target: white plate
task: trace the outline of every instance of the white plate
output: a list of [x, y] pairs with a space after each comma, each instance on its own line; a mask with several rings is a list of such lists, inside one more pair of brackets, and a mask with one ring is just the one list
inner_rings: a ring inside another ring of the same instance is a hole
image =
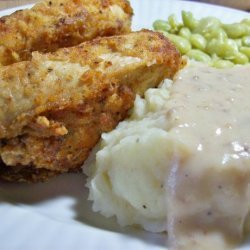
[[[84, 186], [85, 182], [85, 177], [81, 175], [69, 174], [51, 180], [47, 183], [43, 184], [30, 185], [22, 184], [6, 184], [0, 183], [0, 250], [39, 250], [60, 249], [65, 250], [72, 249], [76, 250], [85, 249], [91, 250], [108, 249], [110, 250], [115, 249], [126, 250], [130, 249], [143, 250], [149, 250], [166, 249], [166, 235], [160, 234], [153, 234], [130, 228], [122, 229], [118, 227], [113, 219], [106, 219], [97, 214], [91, 213], [91, 205], [87, 200], [87, 191]], [[133, 29], [152, 28], [152, 23], [155, 19], [166, 18], [170, 13], [175, 13], [180, 17], [181, 10], [191, 10], [198, 18], [209, 15], [220, 17], [225, 22], [232, 22], [241, 20], [242, 18], [249, 17], [248, 13], [211, 5], [207, 5], [191, 2], [164, 0], [131, 0], [135, 15], [133, 22]], [[4, 15], [9, 14], [18, 8], [0, 11], [0, 15]], [[250, 244], [246, 243], [246, 246], [240, 249], [250, 249]]]

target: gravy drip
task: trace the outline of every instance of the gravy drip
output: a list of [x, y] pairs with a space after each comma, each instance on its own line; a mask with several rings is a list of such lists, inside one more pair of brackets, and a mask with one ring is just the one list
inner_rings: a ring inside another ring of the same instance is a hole
[[170, 98], [167, 104], [168, 131], [171, 138], [182, 146], [182, 152], [176, 147], [173, 158], [172, 165], [169, 170], [167, 184], [167, 209], [169, 244], [170, 249], [214, 249], [231, 249], [242, 240], [245, 228], [245, 222], [247, 218], [250, 206], [250, 84], [250, 66], [239, 66], [229, 69], [217, 69], [198, 64], [185, 67], [177, 77], [170, 91]]

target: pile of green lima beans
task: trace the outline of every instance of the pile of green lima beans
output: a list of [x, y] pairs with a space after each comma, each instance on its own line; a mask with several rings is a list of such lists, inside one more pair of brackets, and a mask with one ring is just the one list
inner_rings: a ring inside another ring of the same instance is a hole
[[243, 19], [240, 23], [224, 24], [218, 18], [212, 17], [208, 17], [197, 20], [191, 12], [182, 11], [182, 22], [179, 22], [174, 14], [169, 16], [167, 21], [163, 20], [156, 20], [153, 24], [154, 30], [162, 32], [167, 38], [173, 42], [181, 54], [185, 55], [191, 59], [209, 64], [210, 65], [219, 68], [226, 68], [234, 66], [236, 64], [246, 64], [250, 62], [250, 19]]

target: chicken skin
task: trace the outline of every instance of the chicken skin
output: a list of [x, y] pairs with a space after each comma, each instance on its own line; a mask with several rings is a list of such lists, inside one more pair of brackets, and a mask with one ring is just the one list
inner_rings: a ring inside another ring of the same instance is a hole
[[147, 88], [157, 86], [165, 77], [172, 78], [181, 66], [181, 56], [175, 48], [164, 36], [159, 33], [145, 30], [124, 35], [97, 39], [83, 43], [76, 47], [61, 49], [54, 53], [42, 54], [38, 52], [33, 53], [31, 60], [18, 63], [0, 68], [0, 156], [4, 166], [0, 166], [0, 177], [7, 180], [24, 181], [37, 181], [46, 179], [50, 176], [79, 169], [87, 157], [90, 151], [97, 143], [102, 132], [111, 131], [123, 119], [127, 117], [129, 109], [133, 106], [136, 93], [142, 95]]
[[8, 16], [0, 18], [0, 65], [8, 65], [17, 62], [31, 59], [31, 55], [33, 51], [47, 52], [51, 52], [55, 51], [59, 48], [73, 46], [77, 45], [85, 41], [91, 40], [99, 36], [107, 36], [123, 34], [130, 31], [132, 12], [132, 8], [127, 0], [44, 0], [37, 4], [31, 9], [18, 11]]

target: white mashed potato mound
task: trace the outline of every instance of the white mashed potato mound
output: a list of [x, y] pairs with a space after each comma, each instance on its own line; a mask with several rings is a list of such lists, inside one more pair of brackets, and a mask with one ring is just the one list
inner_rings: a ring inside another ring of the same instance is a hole
[[166, 231], [167, 224], [166, 179], [166, 173], [169, 160], [169, 150], [173, 149], [167, 130], [167, 119], [164, 111], [164, 107], [169, 96], [169, 88], [171, 81], [167, 80], [157, 89], [149, 89], [145, 94], [145, 100], [137, 96], [135, 102], [135, 106], [129, 119], [120, 123], [115, 130], [109, 133], [103, 134], [97, 153], [92, 155], [92, 160], [87, 162], [83, 168], [88, 177], [87, 187], [90, 189], [89, 199], [93, 202], [93, 210], [107, 217], [116, 216], [118, 221], [122, 226], [133, 225], [138, 225], [149, 231], [156, 232]]
[[204, 64], [192, 63], [177, 75], [171, 89], [166, 82], [158, 89], [149, 89], [145, 95], [145, 100], [137, 97], [134, 109], [129, 119], [123, 122], [112, 132], [104, 135], [97, 155], [92, 154], [94, 161], [88, 169], [88, 186], [90, 190], [90, 198], [93, 202], [93, 209], [108, 217], [115, 216], [121, 225], [139, 225], [148, 231], [157, 232], [168, 231], [168, 247], [172, 249], [235, 249], [249, 231], [250, 197], [250, 138], [249, 129], [250, 117], [249, 113], [250, 105], [249, 99], [250, 85], [250, 66], [239, 66], [228, 69], [215, 69]]

